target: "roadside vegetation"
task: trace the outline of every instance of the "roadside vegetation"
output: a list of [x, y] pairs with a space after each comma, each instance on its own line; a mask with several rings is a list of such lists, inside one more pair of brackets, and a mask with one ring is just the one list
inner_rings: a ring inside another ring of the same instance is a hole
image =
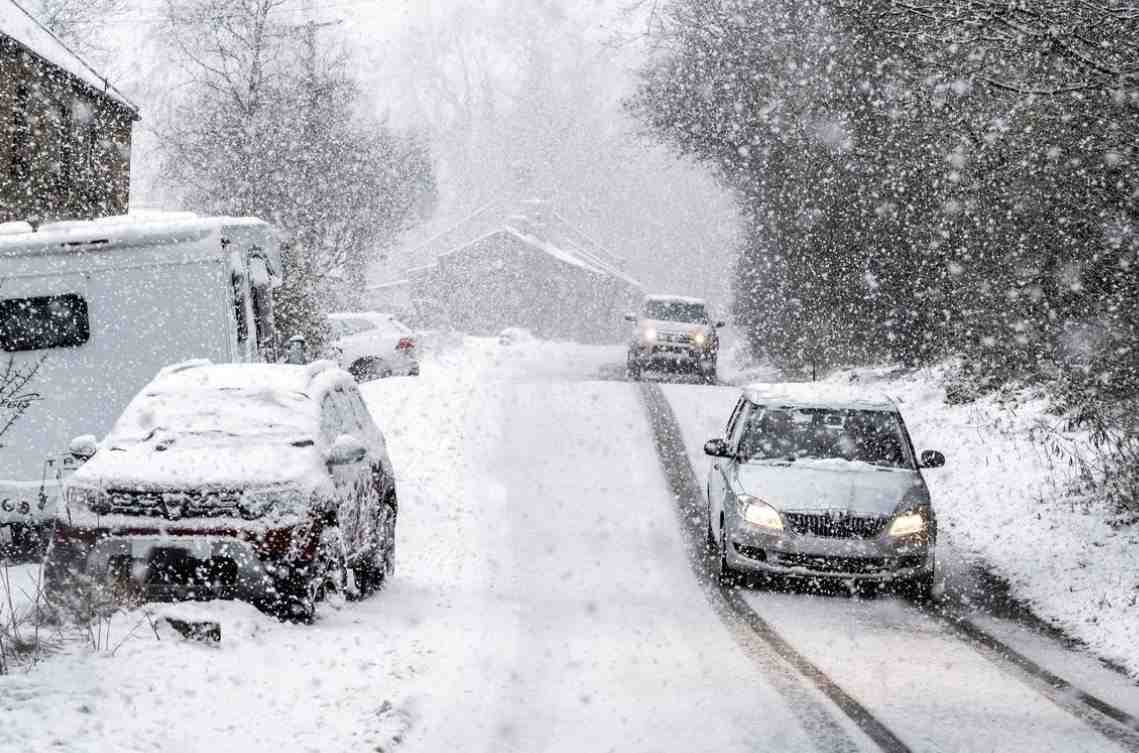
[[654, 53], [628, 106], [655, 137], [710, 166], [735, 193], [746, 223], [733, 281], [735, 316], [754, 352], [787, 373], [816, 378], [837, 367], [889, 363], [913, 368], [952, 361], [962, 365], [946, 377], [947, 398], [958, 403], [1022, 386], [1045, 392], [1064, 429], [1088, 433], [1090, 444], [1057, 443], [1077, 472], [1070, 492], [1105, 502], [1112, 512], [1136, 516], [1139, 481], [1139, 273], [1139, 160], [1133, 135], [1139, 130], [1139, 18], [1122, 4], [1095, 5], [1066, 0], [1027, 3], [865, 2], [724, 0], [676, 0], [652, 14]]
[[274, 293], [278, 331], [285, 335], [302, 334], [316, 348], [327, 335], [320, 312], [354, 307], [367, 264], [383, 254], [405, 229], [429, 214], [435, 202], [435, 181], [429, 149], [417, 134], [400, 132], [370, 112], [346, 51], [326, 42], [318, 25], [294, 23], [284, 0], [195, 0], [164, 4], [164, 33], [184, 72], [185, 88], [159, 126], [166, 180], [188, 208], [209, 214], [260, 217], [273, 223], [284, 235], [284, 286]]

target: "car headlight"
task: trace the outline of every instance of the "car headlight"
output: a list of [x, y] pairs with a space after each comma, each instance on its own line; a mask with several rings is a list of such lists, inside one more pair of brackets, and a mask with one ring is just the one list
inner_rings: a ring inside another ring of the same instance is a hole
[[917, 534], [925, 531], [927, 527], [927, 521], [925, 516], [920, 512], [913, 511], [897, 515], [890, 525], [888, 531], [888, 536], [897, 537]]
[[81, 486], [68, 486], [65, 496], [67, 506], [90, 511], [96, 514], [104, 514], [110, 511], [109, 500], [105, 492], [97, 488]]
[[245, 520], [255, 520], [266, 516], [279, 507], [295, 507], [306, 503], [306, 497], [300, 492], [291, 488], [252, 489], [243, 492], [238, 502], [238, 511]]
[[643, 329], [641, 335], [643, 341], [647, 343], [655, 342], [657, 339], [657, 331], [653, 327], [648, 327]]
[[696, 332], [692, 337], [693, 343], [699, 346], [703, 346], [707, 341], [707, 336], [701, 332]]
[[763, 500], [745, 495], [739, 498], [740, 511], [743, 518], [749, 524], [771, 530], [783, 531], [783, 522], [781, 516], [777, 510]]

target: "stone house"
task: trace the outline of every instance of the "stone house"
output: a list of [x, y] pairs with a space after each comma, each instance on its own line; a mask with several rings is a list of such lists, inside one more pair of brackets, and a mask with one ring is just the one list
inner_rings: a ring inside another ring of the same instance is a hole
[[0, 222], [24, 220], [34, 223], [65, 219], [84, 219], [125, 213], [128, 209], [132, 126], [139, 116], [137, 108], [99, 74], [12, 0], [0, 0]]

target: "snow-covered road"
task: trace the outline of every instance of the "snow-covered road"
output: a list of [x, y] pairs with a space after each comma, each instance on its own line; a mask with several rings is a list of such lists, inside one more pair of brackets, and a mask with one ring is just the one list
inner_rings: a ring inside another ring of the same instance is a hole
[[[426, 358], [422, 377], [380, 380], [363, 391], [386, 436], [399, 479], [398, 574], [384, 592], [358, 604], [325, 604], [312, 627], [283, 625], [240, 604], [215, 603], [164, 608], [217, 618], [224, 634], [220, 644], [205, 647], [164, 631], [158, 640], [138, 611], [119, 616], [110, 627], [110, 645], [95, 653], [72, 642], [33, 668], [0, 678], [0, 752], [252, 753], [469, 750], [532, 753], [551, 751], [870, 751], [878, 748], [818, 687], [774, 652], [694, 566], [692, 542], [679, 518], [636, 384], [594, 379], [622, 359], [620, 350], [532, 343], [510, 348], [488, 340], [471, 340]], [[747, 605], [915, 750], [1122, 750], [1004, 666], [979, 653], [929, 615], [893, 598], [867, 601], [755, 592], [743, 595]], [[667, 389], [697, 471], [702, 474], [701, 440], [718, 432], [736, 391], [675, 384]], [[1127, 708], [1126, 688], [1106, 682], [1093, 689]], [[1077, 659], [1083, 679], [1101, 677]]]

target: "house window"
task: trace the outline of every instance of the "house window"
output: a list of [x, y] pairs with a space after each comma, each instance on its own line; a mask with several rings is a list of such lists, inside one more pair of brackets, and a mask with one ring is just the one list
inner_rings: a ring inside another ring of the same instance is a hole
[[21, 82], [16, 86], [14, 106], [12, 111], [11, 136], [12, 156], [10, 166], [10, 177], [16, 181], [24, 181], [30, 176], [30, 145], [31, 147], [29, 116], [30, 89], [25, 82]]
[[83, 298], [75, 294], [0, 300], [0, 347], [5, 351], [25, 351], [82, 345], [89, 340], [90, 334], [87, 303]]

